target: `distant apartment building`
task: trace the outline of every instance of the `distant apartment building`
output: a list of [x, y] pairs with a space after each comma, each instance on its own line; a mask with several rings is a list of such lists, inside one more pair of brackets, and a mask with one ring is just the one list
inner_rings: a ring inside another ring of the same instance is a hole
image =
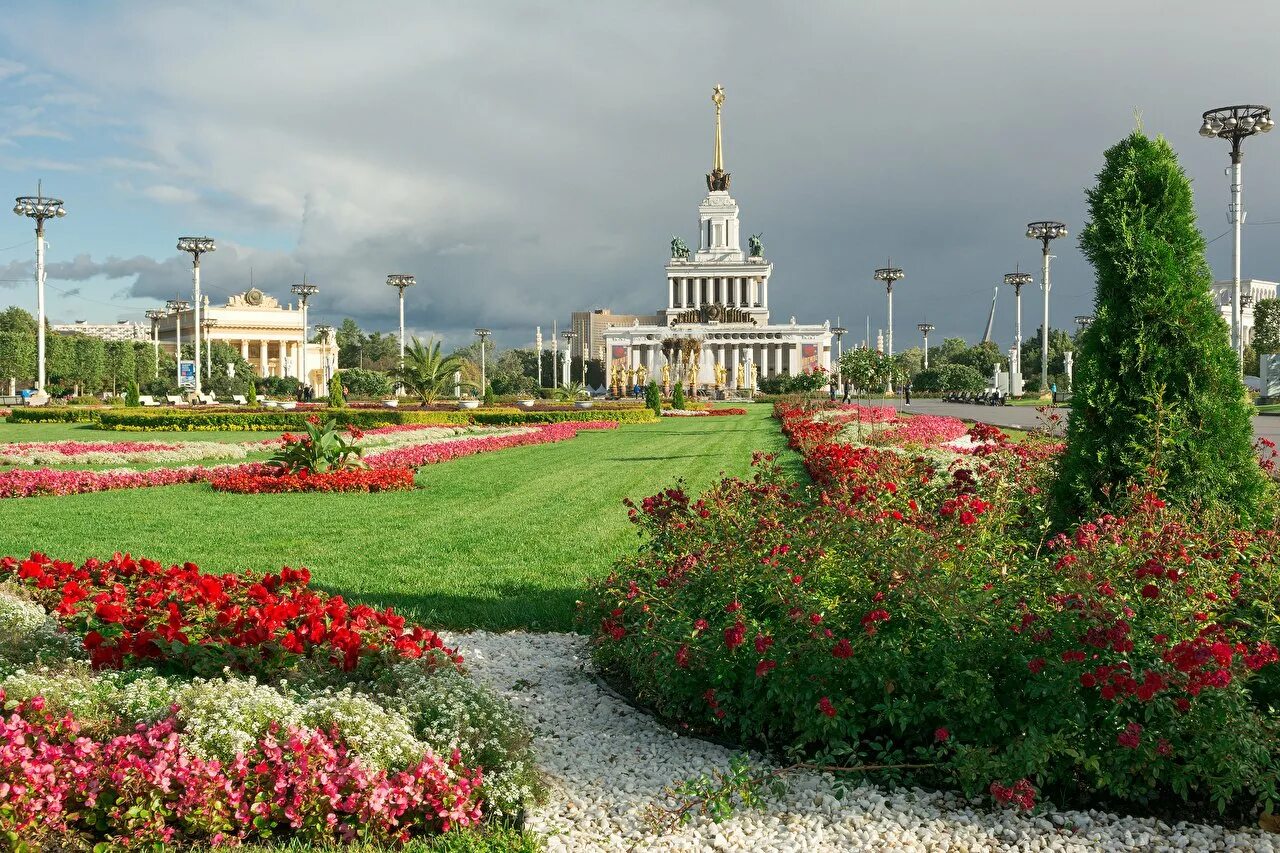
[[573, 352], [576, 357], [582, 355], [582, 341], [589, 341], [589, 359], [601, 359], [605, 350], [604, 332], [607, 328], [643, 325], [665, 324], [665, 319], [660, 315], [615, 314], [608, 308], [586, 311], [572, 312], [570, 328], [576, 335]]
[[124, 320], [109, 324], [105, 323], [91, 323], [81, 320], [68, 324], [53, 324], [52, 329], [55, 333], [64, 335], [79, 334], [111, 341], [150, 341], [150, 325]]

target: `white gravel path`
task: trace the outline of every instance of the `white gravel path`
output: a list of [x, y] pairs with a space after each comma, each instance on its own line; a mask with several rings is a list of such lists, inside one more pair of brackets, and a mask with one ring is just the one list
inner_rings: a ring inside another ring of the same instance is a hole
[[718, 825], [703, 819], [656, 836], [645, 824], [645, 807], [658, 800], [665, 785], [728, 766], [730, 751], [695, 738], [679, 736], [599, 688], [585, 670], [588, 665], [585, 638], [565, 634], [477, 633], [452, 635], [474, 675], [493, 686], [524, 712], [534, 729], [540, 764], [551, 780], [551, 801], [530, 813], [527, 827], [548, 837], [548, 851], [646, 850], [823, 851], [892, 850], [896, 851], [1183, 850], [1272, 851], [1279, 836], [1187, 823], [1171, 826], [1155, 820], [1091, 812], [1067, 812], [1027, 815], [992, 810], [983, 802], [971, 803], [957, 796], [912, 790], [859, 786], [837, 800], [829, 776], [805, 773], [789, 777], [787, 794], [761, 811], [744, 810]]

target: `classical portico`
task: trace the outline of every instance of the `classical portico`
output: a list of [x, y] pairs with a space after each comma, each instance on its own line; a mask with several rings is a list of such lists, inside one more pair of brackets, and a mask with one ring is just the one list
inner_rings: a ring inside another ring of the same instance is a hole
[[665, 307], [658, 312], [664, 324], [644, 325], [639, 323], [607, 329], [604, 336], [609, 348], [611, 385], [616, 385], [619, 371], [624, 372], [626, 386], [651, 380], [681, 382], [687, 387], [753, 390], [758, 377], [831, 369], [831, 335], [828, 324], [798, 324], [793, 316], [787, 324], [770, 324], [769, 283], [773, 268], [764, 255], [762, 235], [751, 235], [744, 252], [738, 205], [729, 192], [730, 174], [723, 169], [721, 110], [724, 100], [723, 87], [715, 87], [712, 99], [717, 111], [713, 170], [706, 176], [707, 194], [698, 206], [698, 243], [694, 251], [680, 237], [672, 237], [670, 259], [666, 265]]
[[[202, 330], [201, 341], [203, 347], [206, 333], [210, 341], [225, 343], [236, 349], [261, 377], [292, 377], [311, 385], [320, 394], [327, 393], [327, 378], [334, 374], [338, 361], [337, 343], [305, 343], [302, 311], [291, 304], [284, 306], [274, 297], [256, 288], [251, 288], [245, 292], [232, 295], [223, 306], [205, 304], [201, 316], [213, 322], [208, 329]], [[181, 340], [185, 346], [193, 342], [193, 310], [188, 310], [177, 314], [169, 314], [159, 320], [158, 333], [162, 345], [169, 353], [175, 350], [175, 324], [181, 321]], [[302, 375], [302, 347], [306, 345], [306, 379]]]

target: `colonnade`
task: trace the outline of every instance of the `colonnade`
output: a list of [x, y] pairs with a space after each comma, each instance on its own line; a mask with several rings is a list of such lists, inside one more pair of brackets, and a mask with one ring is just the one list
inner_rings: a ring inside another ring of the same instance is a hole
[[768, 308], [768, 278], [759, 276], [734, 276], [730, 277], [668, 277], [668, 308], [699, 308], [706, 304], [717, 304], [739, 308]]
[[[725, 369], [730, 387], [748, 386], [751, 376], [743, 376], [740, 384], [738, 373], [744, 361], [749, 372], [754, 364], [761, 378], [785, 373], [790, 374], [799, 372], [802, 364], [802, 345], [806, 342], [795, 340], [763, 341], [720, 341], [703, 339], [700, 369], [714, 370], [717, 365]], [[643, 365], [649, 377], [657, 377], [665, 360], [661, 340], [630, 342], [627, 368], [634, 370]], [[819, 365], [830, 370], [831, 354], [829, 345], [820, 344]]]

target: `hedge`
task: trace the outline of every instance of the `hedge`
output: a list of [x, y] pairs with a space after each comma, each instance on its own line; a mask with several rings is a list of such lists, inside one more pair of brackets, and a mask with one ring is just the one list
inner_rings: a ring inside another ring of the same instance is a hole
[[614, 421], [620, 423], [653, 422], [656, 418], [648, 409], [604, 409], [528, 412], [512, 409], [448, 411], [424, 411], [389, 409], [368, 410], [344, 408], [339, 409], [285, 410], [206, 410], [120, 411], [102, 412], [95, 425], [101, 429], [123, 431], [151, 431], [162, 430], [185, 431], [269, 431], [302, 429], [308, 417], [314, 415], [326, 420], [331, 418], [341, 425], [354, 425], [365, 429], [395, 424], [454, 425], [480, 424], [491, 425], [541, 424], [568, 421]]
[[110, 410], [103, 408], [77, 407], [60, 407], [13, 408], [7, 419], [9, 423], [93, 423], [97, 421], [102, 413]]

